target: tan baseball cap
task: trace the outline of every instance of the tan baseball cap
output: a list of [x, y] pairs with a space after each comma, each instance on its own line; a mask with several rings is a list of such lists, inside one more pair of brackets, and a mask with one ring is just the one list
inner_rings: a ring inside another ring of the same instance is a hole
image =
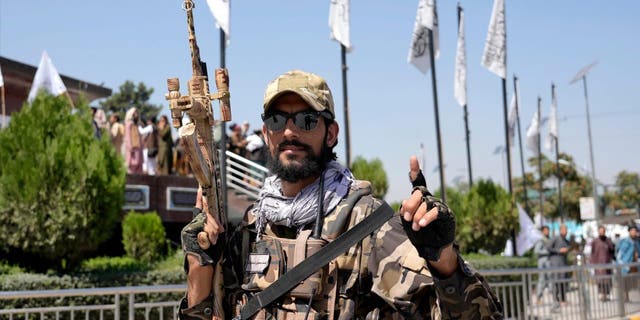
[[270, 82], [266, 89], [264, 97], [264, 112], [266, 113], [277, 98], [286, 93], [294, 93], [298, 95], [310, 105], [314, 109], [318, 111], [329, 111], [333, 119], [335, 118], [334, 105], [332, 94], [325, 80], [321, 77], [315, 74], [299, 70], [291, 70], [279, 76]]

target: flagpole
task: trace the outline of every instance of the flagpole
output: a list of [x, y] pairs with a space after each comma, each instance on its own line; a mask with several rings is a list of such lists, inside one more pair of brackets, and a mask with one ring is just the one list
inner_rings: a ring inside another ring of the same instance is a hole
[[[1, 96], [2, 104], [2, 117], [3, 115], [2, 124], [2, 128], [5, 128], [6, 126], [6, 116], [5, 97], [5, 87], [4, 85], [0, 87]], [[2, 76], [0, 73], [0, 77]]]
[[523, 146], [521, 136], [521, 129], [519, 113], [519, 101], [518, 82], [518, 78], [514, 73], [513, 79], [514, 83], [515, 105], [516, 118], [517, 124], [519, 145], [519, 149], [521, 168], [522, 179], [522, 183], [524, 199], [524, 203], [525, 211], [529, 213], [530, 211], [528, 201], [528, 197], [526, 180], [525, 165], [523, 151]]
[[[555, 134], [557, 135], [553, 138], [555, 146], [555, 151], [556, 173], [557, 178], [558, 198], [558, 208], [559, 214], [562, 220], [564, 220], [565, 216], [563, 208], [562, 190], [561, 186], [562, 180], [559, 162], [559, 136], [557, 130], [557, 124]], [[556, 111], [556, 119], [557, 117], [557, 103], [556, 96], [555, 85], [553, 82], [551, 86], [552, 96], [552, 100], [555, 104]]]
[[[228, 204], [227, 181], [227, 166], [226, 145], [227, 141], [226, 132], [226, 121], [220, 121], [220, 128], [221, 132], [220, 139], [220, 143], [219, 147], [221, 151], [220, 162], [220, 172], [222, 193], [222, 197], [224, 212], [228, 212]], [[226, 68], [226, 36], [224, 30], [220, 27], [219, 37], [220, 39], [220, 68]]]
[[440, 181], [441, 195], [442, 201], [446, 202], [446, 189], [444, 173], [444, 168], [442, 146], [440, 128], [439, 118], [438, 99], [437, 94], [436, 73], [434, 51], [433, 33], [432, 29], [428, 28], [429, 44], [430, 49], [429, 54], [431, 68], [432, 88], [433, 94], [434, 112], [436, 128], [436, 132], [438, 155], [438, 160], [440, 172], [439, 171]]
[[[469, 187], [470, 189], [473, 185], [472, 166], [471, 162], [470, 139], [470, 132], [468, 124], [468, 111], [467, 104], [465, 98], [465, 103], [463, 107], [464, 114], [465, 132], [467, 155], [468, 171]], [[460, 29], [461, 18], [462, 8], [458, 2], [457, 10], [458, 24], [458, 28]]]
[[67, 89], [64, 94], [65, 94], [65, 95], [68, 99], [71, 105], [72, 109], [75, 109], [75, 106], [73, 101]]
[[349, 118], [348, 100], [347, 83], [347, 72], [348, 68], [346, 60], [346, 47], [342, 44], [340, 44], [341, 48], [341, 60], [342, 78], [343, 100], [344, 119], [345, 127], [345, 146], [346, 150], [345, 153], [346, 161], [346, 165], [349, 169], [351, 166], [351, 146], [350, 141]]
[[505, 140], [507, 165], [508, 187], [509, 195], [513, 194], [512, 185], [511, 163], [510, 148], [509, 139], [508, 120], [507, 99], [506, 78], [501, 78], [502, 82], [502, 91], [503, 105], [503, 109], [505, 136]]
[[539, 182], [540, 186], [539, 189], [540, 211], [541, 214], [544, 215], [543, 205], [544, 203], [543, 184], [542, 171], [542, 165], [541, 142], [541, 136], [540, 132], [541, 122], [542, 117], [541, 114], [541, 99], [538, 95], [537, 105], [538, 115], [538, 120], [537, 124], [538, 128], [537, 132], [538, 136], [538, 164]]

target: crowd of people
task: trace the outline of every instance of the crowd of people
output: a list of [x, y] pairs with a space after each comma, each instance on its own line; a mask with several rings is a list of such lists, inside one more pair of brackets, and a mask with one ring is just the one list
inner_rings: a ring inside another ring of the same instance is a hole
[[[184, 150], [181, 145], [179, 139], [174, 140], [167, 116], [161, 115], [157, 121], [153, 118], [144, 119], [140, 117], [137, 109], [133, 107], [127, 110], [124, 121], [122, 121], [117, 113], [111, 114], [108, 119], [102, 109], [93, 107], [93, 120], [94, 136], [99, 139], [103, 134], [108, 134], [114, 147], [125, 160], [126, 169], [128, 174], [166, 175], [175, 174], [185, 176], [191, 174], [190, 169], [185, 157]], [[259, 164], [265, 167], [266, 163], [265, 143], [262, 135], [262, 130], [257, 129], [250, 132], [250, 124], [245, 121], [241, 126], [234, 123], [230, 125], [226, 146], [232, 152]], [[218, 144], [220, 140], [219, 124], [214, 138]]]
[[[638, 271], [637, 269], [626, 265], [638, 261], [638, 257], [640, 253], [640, 236], [637, 225], [630, 225], [628, 228], [629, 236], [621, 239], [617, 237], [613, 240], [606, 235], [606, 229], [603, 225], [598, 227], [598, 236], [591, 241], [588, 246], [591, 249], [584, 252], [588, 257], [588, 263], [595, 265], [602, 265], [616, 263], [625, 265], [620, 270], [622, 276]], [[534, 252], [537, 257], [538, 268], [543, 269], [568, 266], [568, 253], [574, 251], [579, 255], [583, 254], [581, 250], [567, 238], [567, 225], [561, 224], [559, 230], [559, 234], [550, 238], [548, 226], [543, 226], [541, 230], [543, 237], [534, 245]], [[553, 308], [557, 309], [566, 304], [566, 293], [568, 289], [568, 274], [561, 272], [542, 272], [538, 280], [535, 293], [538, 303], [542, 301], [545, 289], [551, 290], [553, 298]], [[597, 277], [595, 282], [600, 301], [608, 301], [612, 298], [611, 293], [613, 285], [612, 280], [613, 267], [597, 268], [593, 269], [593, 275]], [[628, 301], [630, 289], [634, 287], [633, 281], [622, 281], [624, 299]]]
[[128, 174], [167, 175], [177, 172], [174, 159], [179, 156], [174, 148], [175, 144], [172, 135], [167, 116], [161, 115], [158, 121], [154, 118], [142, 119], [136, 108], [133, 107], [127, 110], [123, 123], [117, 113], [110, 114], [108, 122], [102, 109], [93, 108], [93, 115], [94, 137], [99, 138], [104, 134], [108, 134], [115, 149], [124, 159]]

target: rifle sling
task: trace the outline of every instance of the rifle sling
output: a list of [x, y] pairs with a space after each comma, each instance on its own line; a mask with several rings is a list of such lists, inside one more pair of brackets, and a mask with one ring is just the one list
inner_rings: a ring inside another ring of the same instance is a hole
[[393, 209], [384, 201], [382, 205], [356, 225], [325, 246], [321, 248], [318, 252], [307, 258], [290, 270], [285, 273], [267, 288], [253, 296], [241, 310], [240, 316], [235, 319], [247, 320], [254, 315], [261, 309], [267, 306], [289, 291], [312, 274], [346, 251], [351, 247], [379, 228], [386, 222], [393, 217], [394, 213]]

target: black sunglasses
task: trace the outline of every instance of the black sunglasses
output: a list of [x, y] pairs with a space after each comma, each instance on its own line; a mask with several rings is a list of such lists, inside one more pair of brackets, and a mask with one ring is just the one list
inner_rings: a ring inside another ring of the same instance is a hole
[[332, 119], [331, 113], [324, 111], [305, 110], [294, 113], [288, 113], [277, 111], [271, 112], [267, 114], [262, 114], [262, 119], [267, 129], [277, 132], [282, 131], [285, 127], [288, 120], [292, 119], [295, 125], [302, 130], [309, 131], [313, 130], [316, 128], [321, 116], [327, 119]]

